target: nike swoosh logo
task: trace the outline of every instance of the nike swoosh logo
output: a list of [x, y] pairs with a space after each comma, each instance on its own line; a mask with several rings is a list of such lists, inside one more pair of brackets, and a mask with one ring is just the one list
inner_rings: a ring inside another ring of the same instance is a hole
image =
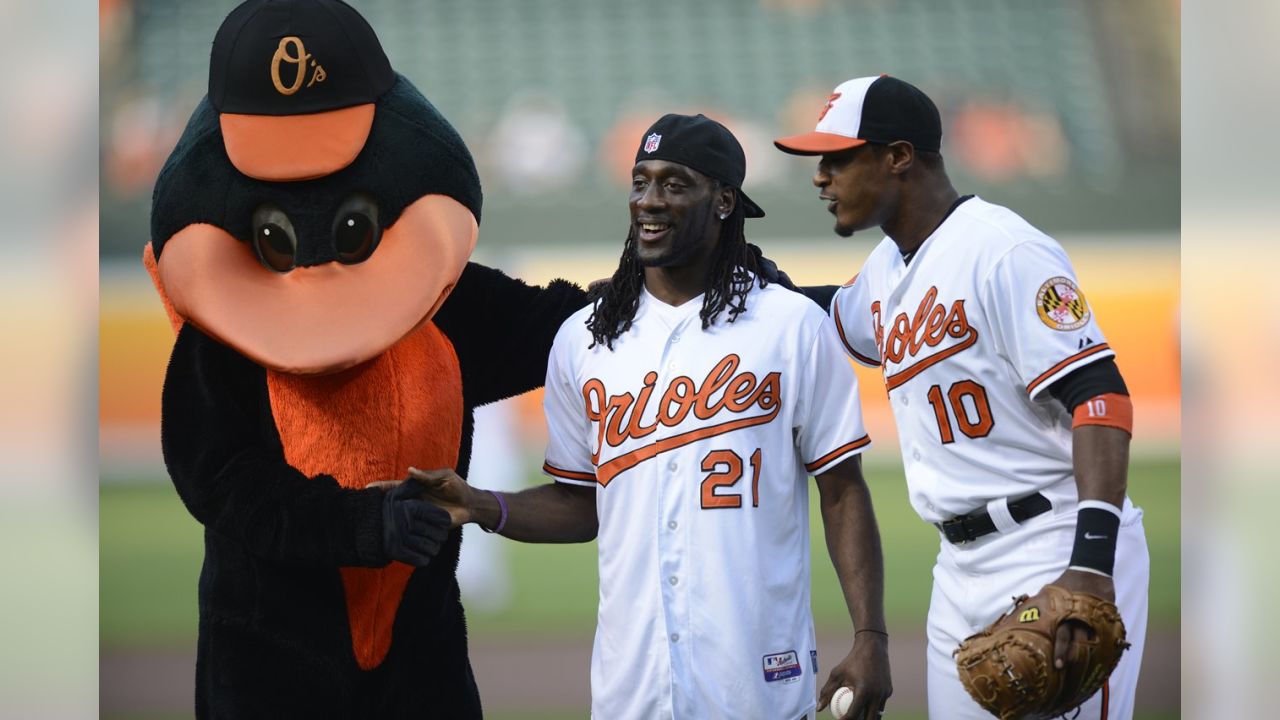
[[1086, 540], [1107, 539], [1108, 536], [1104, 535], [1097, 535], [1087, 532], [1083, 535]]

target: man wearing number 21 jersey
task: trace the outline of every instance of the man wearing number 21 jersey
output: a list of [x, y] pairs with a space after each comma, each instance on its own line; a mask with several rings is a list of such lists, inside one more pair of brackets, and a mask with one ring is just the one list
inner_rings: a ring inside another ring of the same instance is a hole
[[[831, 320], [806, 297], [765, 279], [770, 271], [745, 242], [744, 221], [764, 214], [741, 190], [746, 158], [729, 130], [704, 116], [666, 115], [640, 137], [631, 180], [631, 225], [618, 269], [587, 307], [563, 323], [549, 357], [545, 402], [549, 438], [544, 470], [555, 482], [510, 495], [476, 490], [447, 471], [414, 474], [453, 517], [526, 542], [598, 541], [600, 590], [597, 628], [591, 667], [592, 717], [605, 719], [812, 718], [841, 685], [856, 688], [850, 718], [879, 713], [891, 691], [883, 611], [883, 564], [871, 500], [861, 472], [860, 455], [868, 446], [855, 379]], [[855, 629], [850, 648], [817, 691], [819, 662], [810, 607], [808, 477], [815, 476], [828, 547]]]

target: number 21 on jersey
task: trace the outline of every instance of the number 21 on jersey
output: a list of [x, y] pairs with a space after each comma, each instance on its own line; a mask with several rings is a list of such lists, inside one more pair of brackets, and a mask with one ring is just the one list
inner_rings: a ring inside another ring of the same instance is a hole
[[[743, 476], [743, 458], [732, 450], [713, 450], [706, 455], [701, 463], [701, 469], [709, 474], [701, 484], [701, 509], [738, 508], [742, 505], [742, 495], [735, 493], [721, 494], [718, 488], [727, 488], [736, 484]], [[759, 507], [759, 487], [761, 456], [761, 451], [758, 447], [750, 457], [752, 476], [751, 489], [752, 507]]]
[[941, 385], [934, 385], [929, 388], [927, 396], [935, 414], [942, 443], [949, 444], [954, 442], [955, 438], [950, 415], [954, 415], [956, 425], [965, 436], [975, 439], [988, 436], [994, 424], [985, 389], [973, 380], [964, 380], [953, 383], [944, 395]]

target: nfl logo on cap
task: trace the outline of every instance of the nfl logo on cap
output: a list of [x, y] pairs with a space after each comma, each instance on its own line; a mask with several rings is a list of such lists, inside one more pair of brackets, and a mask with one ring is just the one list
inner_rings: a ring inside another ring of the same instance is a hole
[[643, 149], [646, 153], [652, 153], [658, 149], [662, 136], [659, 134], [655, 133], [649, 135], [646, 139]]

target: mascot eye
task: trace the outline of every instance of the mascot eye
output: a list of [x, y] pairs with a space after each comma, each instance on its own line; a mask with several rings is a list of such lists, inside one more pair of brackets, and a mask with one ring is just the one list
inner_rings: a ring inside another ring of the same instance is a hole
[[273, 271], [283, 273], [293, 269], [295, 262], [296, 241], [292, 225], [287, 215], [280, 209], [272, 205], [265, 205], [258, 208], [253, 214], [253, 244], [255, 252], [263, 265]]
[[377, 207], [372, 198], [365, 195], [354, 195], [343, 202], [336, 215], [333, 233], [339, 262], [346, 264], [361, 263], [369, 257], [377, 246], [381, 236], [381, 228], [378, 223]]

